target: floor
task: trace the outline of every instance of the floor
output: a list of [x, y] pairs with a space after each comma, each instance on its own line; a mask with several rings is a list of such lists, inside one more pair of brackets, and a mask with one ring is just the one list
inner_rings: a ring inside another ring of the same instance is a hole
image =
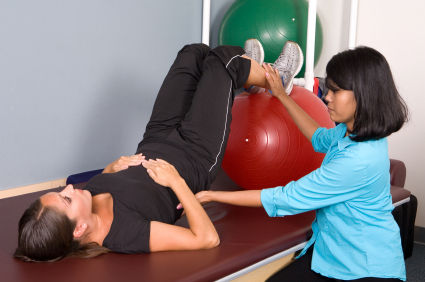
[[425, 280], [425, 243], [419, 242], [415, 242], [414, 245], [412, 255], [411, 257], [405, 260], [406, 265], [407, 279], [408, 282], [424, 282]]

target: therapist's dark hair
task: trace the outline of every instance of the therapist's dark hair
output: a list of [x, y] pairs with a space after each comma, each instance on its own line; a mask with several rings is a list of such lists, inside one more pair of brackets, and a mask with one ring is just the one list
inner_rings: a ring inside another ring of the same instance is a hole
[[395, 85], [391, 71], [388, 63], [384, 56], [373, 48], [361, 46], [351, 50], [347, 50], [337, 54], [328, 62], [326, 69], [327, 76], [326, 81], [326, 85], [330, 90], [335, 91], [342, 89], [353, 91], [357, 104], [354, 123], [350, 138], [355, 141], [364, 141], [383, 138], [399, 130], [408, 119], [408, 110]]
[[76, 223], [68, 218], [65, 214], [47, 206], [43, 206], [39, 199], [32, 203], [22, 216], [19, 222], [18, 235], [18, 246], [14, 254], [14, 257], [24, 261], [39, 262], [49, 262], [56, 261], [69, 256], [85, 258], [90, 258], [108, 252], [108, 249], [98, 245], [97, 243], [81, 244], [73, 238], [73, 233]]

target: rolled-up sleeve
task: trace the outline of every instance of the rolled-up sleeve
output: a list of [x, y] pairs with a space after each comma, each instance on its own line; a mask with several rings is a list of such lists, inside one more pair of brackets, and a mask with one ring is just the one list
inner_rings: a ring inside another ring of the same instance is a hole
[[331, 145], [333, 140], [338, 136], [342, 136], [345, 132], [346, 128], [345, 124], [342, 123], [337, 126], [333, 128], [329, 129], [325, 128], [318, 128], [314, 133], [312, 137], [311, 141], [313, 148], [316, 152], [326, 153]]
[[274, 196], [275, 190], [279, 189], [283, 189], [285, 188], [281, 186], [273, 188], [265, 189], [264, 188], [261, 192], [261, 200], [263, 207], [267, 213], [270, 217], [275, 217], [276, 215], [276, 207], [274, 203]]
[[273, 188], [265, 189], [261, 191], [261, 198], [262, 204], [268, 215], [274, 217], [296, 214], [320, 208], [351, 199], [367, 192], [363, 188], [367, 185], [364, 175], [365, 169], [365, 165], [360, 163], [353, 163], [353, 157], [346, 154], [342, 154], [337, 156], [330, 162], [296, 181], [292, 181], [285, 186], [280, 186]]

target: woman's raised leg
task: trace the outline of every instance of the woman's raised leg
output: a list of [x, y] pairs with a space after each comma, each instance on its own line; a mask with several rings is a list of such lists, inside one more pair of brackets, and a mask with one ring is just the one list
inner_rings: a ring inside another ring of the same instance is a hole
[[145, 143], [166, 140], [174, 143], [194, 153], [195, 157], [200, 161], [212, 180], [215, 176], [216, 170], [220, 166], [226, 145], [230, 128], [231, 114], [235, 90], [242, 87], [246, 84], [255, 84], [264, 87], [266, 83], [264, 69], [255, 61], [243, 56], [244, 52], [242, 48], [234, 46], [221, 46], [211, 50], [208, 46], [201, 44], [192, 44], [184, 47], [179, 53], [164, 81], [155, 103], [151, 118], [147, 126], [144, 138], [139, 144], [139, 149]]
[[246, 82], [244, 86], [244, 88], [248, 88], [251, 86], [256, 86], [264, 88], [269, 88], [269, 86], [267, 82], [265, 74], [265, 70], [258, 62], [253, 59], [248, 57], [245, 55], [241, 56], [243, 57], [250, 60], [251, 62], [251, 67], [249, 75]]
[[243, 57], [244, 51], [242, 48], [234, 46], [220, 46], [211, 50], [203, 63], [202, 75], [198, 83], [197, 88], [192, 100], [192, 104], [188, 112], [182, 121], [181, 126], [178, 130], [178, 134], [182, 136], [181, 141], [187, 148], [196, 153], [205, 170], [209, 175], [210, 181], [212, 181], [221, 163], [225, 150], [230, 128], [231, 114], [235, 90], [244, 86], [247, 82], [251, 74], [251, 60]]
[[207, 45], [201, 44], [193, 44], [185, 46], [179, 51], [175, 60], [164, 80], [157, 96], [150, 119], [146, 127], [143, 139], [139, 146], [145, 142], [150, 142], [157, 139], [165, 138], [171, 131], [180, 125], [181, 121], [189, 110], [192, 103], [193, 94], [196, 90], [198, 82], [202, 74], [202, 64], [210, 49]]

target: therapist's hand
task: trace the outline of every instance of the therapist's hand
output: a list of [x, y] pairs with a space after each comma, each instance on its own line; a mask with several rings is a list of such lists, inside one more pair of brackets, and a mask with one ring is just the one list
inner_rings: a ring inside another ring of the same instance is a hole
[[[212, 201], [212, 197], [211, 197], [214, 193], [214, 191], [210, 191], [204, 190], [206, 191], [202, 191], [195, 194], [195, 197], [201, 205], [202, 204], [207, 203]], [[182, 209], [182, 205], [180, 203], [177, 205], [177, 209]]]
[[277, 97], [275, 98], [286, 97], [287, 95], [287, 93], [286, 93], [278, 70], [271, 67], [271, 65], [266, 63], [263, 63], [263, 68], [265, 69], [266, 73], [265, 72], [266, 79], [269, 85], [270, 85], [271, 95]]
[[144, 159], [145, 161], [145, 157], [142, 153], [134, 155], [126, 156], [122, 156], [113, 162], [106, 166], [102, 173], [113, 173], [121, 171], [127, 169], [131, 166], [136, 166], [141, 164]]

